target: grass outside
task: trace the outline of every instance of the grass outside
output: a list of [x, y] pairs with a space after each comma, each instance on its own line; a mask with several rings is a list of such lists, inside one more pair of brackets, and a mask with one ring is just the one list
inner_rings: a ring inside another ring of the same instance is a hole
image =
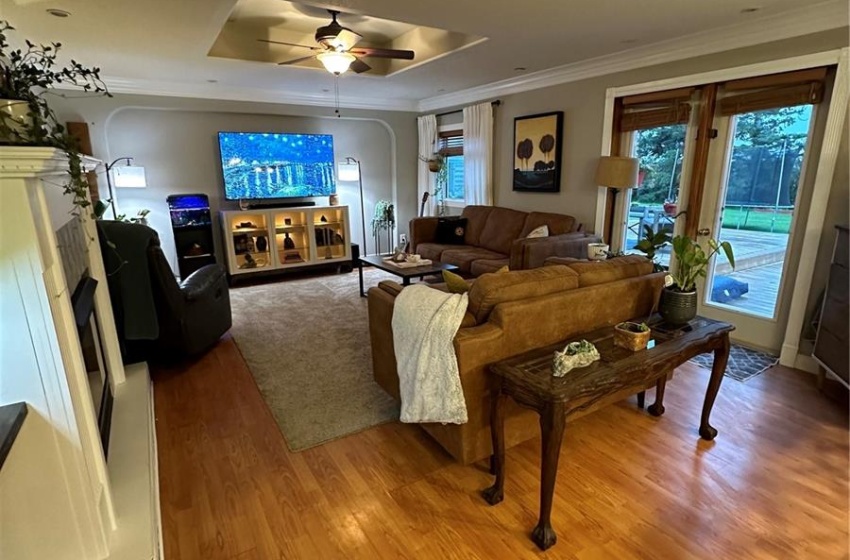
[[723, 222], [723, 229], [737, 229], [749, 231], [756, 231], [780, 233], [790, 233], [792, 210], [774, 210], [770, 208], [754, 208], [744, 209], [733, 207], [724, 209]]

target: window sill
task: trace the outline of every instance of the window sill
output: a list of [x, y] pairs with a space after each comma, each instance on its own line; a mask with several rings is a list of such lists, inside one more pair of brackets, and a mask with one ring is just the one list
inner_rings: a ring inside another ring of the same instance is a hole
[[448, 199], [444, 201], [446, 206], [454, 208], [463, 208], [467, 205], [465, 201], [461, 200], [448, 200]]

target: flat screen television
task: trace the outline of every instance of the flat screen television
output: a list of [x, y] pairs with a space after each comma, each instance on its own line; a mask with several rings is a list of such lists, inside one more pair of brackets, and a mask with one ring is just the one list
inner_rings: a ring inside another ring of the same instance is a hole
[[272, 199], [326, 196], [335, 193], [333, 135], [314, 134], [223, 132], [219, 132], [219, 144], [226, 200], [249, 199]]

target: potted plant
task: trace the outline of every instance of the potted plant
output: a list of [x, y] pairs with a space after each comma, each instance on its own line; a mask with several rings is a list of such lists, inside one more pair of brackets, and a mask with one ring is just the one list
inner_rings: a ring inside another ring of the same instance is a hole
[[644, 253], [649, 260], [653, 263], [655, 273], [664, 270], [663, 266], [656, 261], [656, 257], [658, 250], [667, 245], [671, 240], [671, 235], [668, 230], [662, 227], [658, 232], [654, 232], [652, 227], [647, 224], [643, 225], [644, 232], [643, 236], [633, 248]]
[[651, 332], [650, 328], [644, 323], [630, 322], [623, 322], [615, 325], [614, 338], [614, 345], [634, 352], [645, 349], [648, 343]]
[[25, 41], [26, 49], [12, 49], [7, 40], [7, 33], [15, 29], [7, 22], [0, 19], [0, 145], [14, 145], [52, 147], [63, 151], [68, 158], [69, 176], [64, 187], [64, 193], [73, 196], [73, 203], [78, 211], [90, 205], [88, 193], [90, 187], [86, 177], [76, 139], [68, 133], [47, 103], [45, 96], [49, 88], [73, 88], [96, 94], [110, 96], [106, 86], [99, 76], [99, 68], [87, 68], [73, 60], [65, 67], [57, 67], [57, 58], [62, 44], [37, 45], [29, 41]]
[[395, 226], [395, 217], [394, 206], [390, 201], [380, 200], [376, 202], [373, 216], [371, 223], [372, 234], [376, 242], [376, 249], [381, 254], [381, 245], [380, 241], [382, 232], [386, 232], [387, 238], [387, 249], [391, 251], [393, 247], [392, 240], [392, 231]]
[[707, 254], [698, 243], [689, 237], [680, 235], [672, 239], [673, 252], [676, 258], [676, 264], [674, 272], [669, 276], [670, 282], [662, 289], [659, 304], [659, 312], [667, 323], [677, 325], [686, 324], [696, 316], [697, 301], [696, 282], [698, 278], [706, 276], [707, 267], [712, 257], [721, 250], [734, 270], [735, 264], [733, 250], [729, 242], [718, 242], [713, 239], [707, 240], [710, 250]]

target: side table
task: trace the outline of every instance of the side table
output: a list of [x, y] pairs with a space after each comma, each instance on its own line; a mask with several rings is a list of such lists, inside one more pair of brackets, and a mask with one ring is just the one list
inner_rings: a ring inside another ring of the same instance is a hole
[[[569, 417], [590, 412], [632, 395], [641, 393], [653, 383], [657, 384], [656, 401], [648, 410], [655, 416], [662, 416], [664, 389], [668, 375], [677, 367], [698, 354], [714, 351], [714, 360], [701, 414], [699, 433], [703, 439], [712, 440], [718, 433], [708, 420], [725, 371], [730, 347], [729, 334], [735, 328], [730, 324], [701, 317], [697, 317], [684, 327], [668, 327], [657, 318], [649, 323], [652, 330], [651, 347], [635, 353], [613, 345], [613, 326], [597, 330], [558, 344], [526, 353], [492, 365], [489, 370], [497, 377], [497, 386], [491, 403], [491, 433], [494, 453], [491, 459], [491, 467], [496, 479], [493, 485], [481, 493], [488, 503], [494, 505], [504, 500], [505, 462], [504, 421], [504, 405], [508, 397], [513, 398], [519, 405], [536, 411], [540, 416], [542, 443], [541, 485], [539, 521], [532, 533], [532, 539], [542, 551], [550, 547], [557, 541], [550, 518], [559, 457], [565, 424]], [[601, 359], [587, 367], [574, 370], [561, 379], [552, 375], [553, 353], [572, 341], [582, 339], [592, 342], [600, 352]]]

